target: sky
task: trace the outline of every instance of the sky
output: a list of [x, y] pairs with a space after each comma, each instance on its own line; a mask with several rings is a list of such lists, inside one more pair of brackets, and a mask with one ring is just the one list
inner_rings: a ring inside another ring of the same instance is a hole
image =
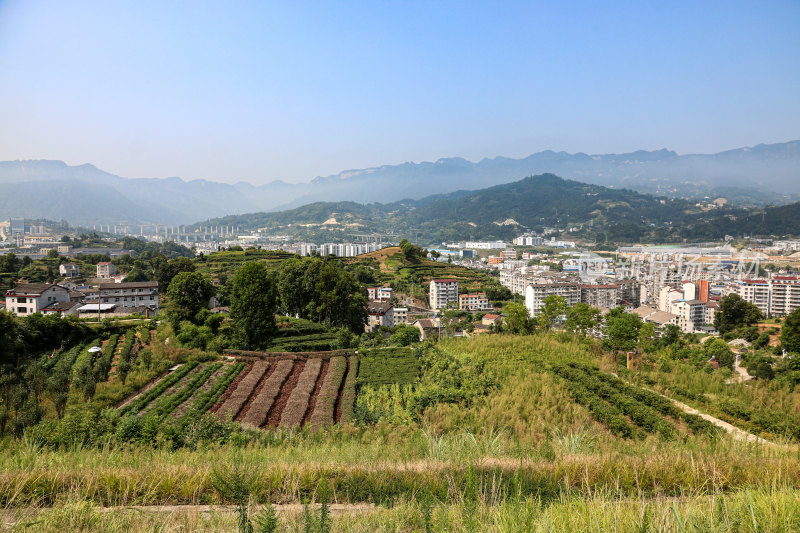
[[591, 153], [618, 153], [666, 148], [682, 153], [711, 153], [732, 148], [800, 139], [800, 1], [605, 2], [403, 1], [330, 2], [84, 1], [0, 0], [0, 160], [59, 159], [71, 164], [89, 163], [124, 177], [168, 177], [262, 184], [276, 179], [298, 182], [351, 169], [460, 156], [473, 161], [495, 156], [522, 157], [546, 149]]

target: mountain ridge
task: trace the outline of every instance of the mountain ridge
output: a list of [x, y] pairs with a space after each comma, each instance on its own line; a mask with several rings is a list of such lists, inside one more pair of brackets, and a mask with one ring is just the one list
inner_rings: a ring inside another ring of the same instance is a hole
[[[800, 199], [800, 140], [785, 143], [763, 144], [711, 154], [679, 154], [665, 148], [653, 151], [640, 150], [619, 154], [592, 154], [546, 150], [518, 159], [498, 156], [474, 162], [458, 157], [348, 170], [326, 176], [318, 176], [306, 183], [289, 183], [277, 179], [261, 186], [242, 181], [230, 184], [204, 179], [185, 180], [179, 177], [157, 178], [125, 178], [104, 171], [89, 163], [72, 166], [57, 160], [21, 160], [0, 162], [0, 194], [15, 201], [0, 203], [0, 218], [19, 216], [69, 220], [74, 223], [112, 222], [185, 224], [213, 217], [250, 212], [284, 210], [319, 201], [393, 202], [408, 198], [417, 199], [460, 190], [474, 190], [518, 180], [523, 176], [551, 173], [582, 182], [672, 197], [698, 198], [723, 195], [733, 202], [747, 205], [784, 204]], [[83, 191], [102, 185], [93, 205], [74, 194], [73, 204], [50, 200], [24, 184], [32, 181], [43, 182], [68, 181]], [[95, 206], [98, 202], [112, 207], [101, 217]], [[146, 210], [135, 206], [150, 205]]]

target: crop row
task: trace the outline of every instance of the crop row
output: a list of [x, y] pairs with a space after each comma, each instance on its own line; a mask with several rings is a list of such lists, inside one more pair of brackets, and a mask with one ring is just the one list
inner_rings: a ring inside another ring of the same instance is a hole
[[222, 376], [221, 375], [210, 389], [197, 395], [191, 408], [182, 418], [182, 422], [193, 420], [200, 417], [215, 404], [224, 392], [242, 371], [247, 365], [243, 362], [239, 362], [231, 365]]
[[360, 353], [360, 370], [358, 378], [358, 385], [377, 386], [396, 383], [401, 384], [408, 384], [416, 382], [420, 374], [420, 368], [419, 361], [412, 351], [407, 348], [384, 349], [366, 350]]
[[251, 394], [256, 395], [245, 414], [241, 419], [242, 423], [248, 424], [256, 427], [260, 427], [266, 423], [268, 414], [279, 394], [282, 385], [292, 371], [294, 364], [294, 360], [283, 360], [276, 363], [274, 371], [266, 378], [260, 390], [256, 391], [251, 388]]
[[573, 371], [565, 366], [558, 365], [553, 367], [553, 372], [564, 379], [564, 384], [576, 402], [587, 408], [595, 419], [604, 425], [614, 434], [620, 437], [629, 438], [635, 435], [634, 430], [619, 410], [602, 399], [579, 381], [573, 379]]
[[331, 358], [329, 366], [315, 403], [314, 410], [311, 414], [309, 421], [310, 426], [314, 428], [325, 426], [333, 423], [335, 415], [335, 406], [339, 391], [347, 369], [347, 362], [344, 356]]
[[612, 375], [601, 372], [595, 367], [584, 363], [572, 362], [567, 364], [574, 368], [581, 370], [585, 373], [596, 376], [597, 378], [611, 386], [621, 393], [625, 394], [634, 398], [642, 403], [651, 407], [666, 416], [677, 418], [680, 412], [670, 400], [654, 392], [638, 387], [629, 384], [619, 378]]
[[357, 355], [348, 357], [349, 365], [345, 382], [342, 389], [339, 408], [340, 412], [339, 423], [346, 423], [352, 421], [353, 411], [355, 406], [356, 394], [356, 386], [357, 376], [359, 372], [360, 359]]
[[223, 403], [217, 411], [221, 416], [228, 416], [235, 418], [239, 413], [252, 393], [258, 383], [267, 371], [269, 367], [269, 363], [262, 361], [257, 361], [251, 369], [238, 384], [236, 388], [228, 398]]
[[119, 334], [112, 334], [109, 338], [102, 351], [101, 356], [95, 365], [95, 371], [96, 379], [98, 382], [107, 380], [116, 346], [119, 338]]
[[322, 363], [322, 359], [309, 359], [306, 363], [296, 385], [292, 391], [284, 408], [281, 414], [280, 426], [293, 427], [299, 426], [302, 422], [306, 411], [309, 405], [310, 397], [320, 373]]
[[194, 392], [208, 380], [210, 376], [222, 366], [222, 362], [217, 362], [208, 365], [199, 372], [183, 387], [178, 391], [168, 396], [164, 396], [160, 398], [154, 403], [149, 412], [153, 414], [160, 419], [170, 414], [180, 405], [191, 397]]
[[131, 361], [131, 353], [133, 348], [136, 341], [136, 336], [132, 329], [125, 335], [125, 340], [120, 352], [120, 360], [130, 364]]
[[88, 348], [96, 346], [100, 343], [100, 339], [95, 339], [90, 343], [80, 346], [72, 366], [72, 371], [73, 379], [77, 377], [79, 369], [85, 366], [93, 368], [93, 356], [88, 352]]
[[162, 394], [181, 379], [198, 365], [198, 361], [192, 361], [183, 365], [160, 380], [155, 386], [144, 393], [130, 404], [121, 410], [122, 415], [131, 412], [137, 413]]

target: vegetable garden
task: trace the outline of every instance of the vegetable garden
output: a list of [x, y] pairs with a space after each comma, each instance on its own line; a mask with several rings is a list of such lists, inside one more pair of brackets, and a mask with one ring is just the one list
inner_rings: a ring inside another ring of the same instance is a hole
[[230, 418], [247, 426], [258, 428], [277, 427], [294, 428], [307, 425], [318, 428], [351, 419], [355, 397], [355, 377], [358, 371], [358, 355], [342, 352], [322, 352], [307, 354], [288, 354], [276, 355], [269, 353], [228, 361], [202, 362], [192, 361], [178, 366], [119, 407], [121, 414], [136, 414], [162, 422], [170, 418], [183, 427], [197, 420], [207, 412], [212, 412], [224, 419]]

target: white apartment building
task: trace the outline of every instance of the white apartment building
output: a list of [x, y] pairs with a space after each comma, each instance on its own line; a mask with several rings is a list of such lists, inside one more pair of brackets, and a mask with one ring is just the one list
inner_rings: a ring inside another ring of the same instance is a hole
[[678, 325], [683, 333], [693, 333], [706, 323], [706, 303], [700, 300], [682, 300], [677, 302], [672, 305], [672, 313], [678, 317]]
[[147, 282], [127, 282], [118, 283], [100, 284], [99, 288], [100, 304], [115, 304], [120, 307], [136, 307], [143, 306], [151, 309], [157, 312], [159, 305], [158, 281], [149, 281]]
[[800, 278], [793, 276], [776, 276], [768, 280], [759, 279], [751, 280], [744, 280], [735, 285], [733, 291], [745, 300], [754, 304], [767, 316], [785, 316], [800, 307]]
[[70, 302], [69, 291], [65, 288], [55, 284], [31, 283], [24, 283], [18, 285], [13, 289], [7, 291], [5, 296], [6, 310], [18, 316], [27, 316], [38, 312], [55, 302]]
[[429, 298], [429, 304], [432, 309], [438, 310], [444, 308], [450, 303], [458, 303], [458, 283], [456, 279], [434, 279], [430, 281]]
[[528, 285], [525, 290], [525, 304], [531, 317], [538, 315], [541, 310], [545, 298], [552, 295], [561, 296], [566, 300], [568, 306], [571, 307], [581, 301], [581, 285], [578, 283], [540, 283]]
[[96, 277], [102, 279], [109, 279], [118, 272], [116, 266], [109, 262], [99, 262], [96, 266]]
[[408, 308], [404, 307], [393, 307], [393, 325], [404, 324], [408, 324]]
[[372, 300], [386, 301], [391, 299], [393, 296], [393, 289], [390, 287], [368, 287], [367, 290], [369, 299]]
[[513, 241], [513, 244], [521, 246], [540, 246], [544, 243], [542, 237], [537, 236], [528, 234], [524, 234], [515, 238]]

